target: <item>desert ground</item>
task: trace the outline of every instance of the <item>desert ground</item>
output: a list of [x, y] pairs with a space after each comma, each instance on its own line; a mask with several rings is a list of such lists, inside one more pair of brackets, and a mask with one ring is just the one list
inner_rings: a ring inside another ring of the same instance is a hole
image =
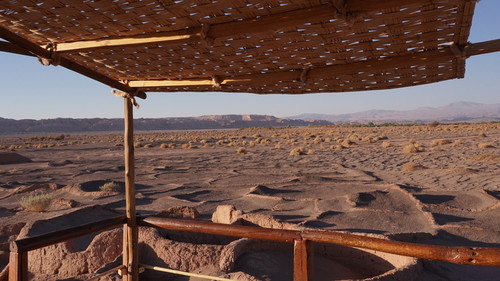
[[[439, 124], [387, 126], [337, 126], [290, 128], [252, 128], [235, 130], [136, 132], [135, 142], [137, 205], [138, 213], [145, 216], [159, 213], [230, 223], [243, 220], [257, 225], [295, 229], [309, 228], [378, 236], [393, 240], [452, 246], [500, 247], [500, 122], [467, 124]], [[93, 134], [72, 134], [3, 136], [0, 140], [0, 269], [8, 264], [8, 244], [13, 240], [124, 213], [125, 205], [123, 186], [124, 177], [123, 140], [121, 133], [97, 133]], [[151, 229], [140, 229], [141, 259], [149, 259], [161, 266], [241, 280], [292, 280], [286, 247], [273, 244], [252, 244], [248, 241], [208, 237], [203, 238]], [[77, 280], [119, 261], [121, 250], [121, 228], [34, 251], [30, 255], [30, 273], [33, 280]], [[361, 264], [336, 264], [332, 272], [328, 271], [328, 254], [317, 262], [326, 264], [324, 268], [315, 268], [316, 280], [499, 280], [500, 268], [451, 264], [446, 262], [417, 260], [410, 275], [387, 274], [363, 272]], [[233, 243], [247, 243], [247, 251], [238, 256], [230, 267], [223, 268], [221, 258]], [[140, 280], [189, 280], [175, 275], [149, 273], [147, 269]], [[28, 200], [45, 195], [51, 203], [41, 207]], [[104, 184], [115, 182], [115, 189], [102, 191]], [[112, 275], [101, 280], [120, 280], [118, 276]], [[234, 218], [224, 222], [223, 216]], [[215, 215], [216, 210], [227, 213]]]

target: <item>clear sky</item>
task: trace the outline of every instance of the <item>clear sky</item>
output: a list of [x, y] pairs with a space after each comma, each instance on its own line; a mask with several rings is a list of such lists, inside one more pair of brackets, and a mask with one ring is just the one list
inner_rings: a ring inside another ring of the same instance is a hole
[[[148, 93], [148, 100], [139, 100], [141, 107], [134, 113], [136, 118], [197, 116], [216, 114], [264, 114], [283, 117], [306, 113], [340, 114], [375, 109], [404, 110], [413, 109], [424, 106], [437, 107], [460, 101], [468, 101], [491, 104], [500, 103], [500, 52], [471, 57], [467, 61], [465, 78], [413, 87], [388, 90], [344, 93], [331, 93], [303, 95], [265, 95], [230, 93]], [[44, 67], [35, 58], [0, 52], [0, 117], [16, 119], [40, 119], [64, 117], [79, 118], [118, 118], [123, 116], [123, 101], [112, 94], [109, 87], [61, 67]], [[496, 39], [500, 39], [500, 0], [482, 0], [477, 4], [469, 40], [473, 43]]]

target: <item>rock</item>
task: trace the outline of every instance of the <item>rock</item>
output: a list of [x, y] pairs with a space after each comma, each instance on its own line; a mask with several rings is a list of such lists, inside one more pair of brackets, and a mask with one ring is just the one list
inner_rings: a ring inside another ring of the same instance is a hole
[[243, 213], [241, 210], [237, 210], [234, 206], [230, 205], [219, 205], [216, 209], [212, 216], [212, 222], [216, 223], [231, 224], [241, 224], [240, 220]]
[[200, 217], [200, 213], [194, 208], [186, 206], [176, 206], [160, 212], [161, 213], [159, 213], [155, 215], [159, 217], [172, 218], [193, 219], [195, 219]]

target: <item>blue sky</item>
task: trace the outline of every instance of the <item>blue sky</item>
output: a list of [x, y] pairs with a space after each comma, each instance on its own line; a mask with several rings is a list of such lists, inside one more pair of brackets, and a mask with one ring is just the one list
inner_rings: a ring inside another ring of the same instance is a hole
[[[148, 93], [148, 100], [139, 100], [141, 107], [134, 113], [136, 118], [197, 116], [215, 114], [264, 114], [282, 117], [306, 113], [341, 114], [373, 109], [406, 110], [425, 106], [436, 107], [459, 101], [468, 101], [491, 104], [500, 102], [500, 52], [471, 57], [467, 61], [465, 78], [413, 87], [389, 90], [346, 93], [330, 93], [306, 95], [265, 95], [230, 93]], [[60, 67], [44, 67], [35, 58], [4, 53], [0, 51], [0, 117], [16, 119], [40, 119], [64, 117], [81, 118], [115, 118], [123, 116], [123, 104], [121, 99], [114, 96], [109, 87]], [[500, 39], [500, 0], [482, 0], [477, 4], [469, 40], [473, 43], [496, 39]]]

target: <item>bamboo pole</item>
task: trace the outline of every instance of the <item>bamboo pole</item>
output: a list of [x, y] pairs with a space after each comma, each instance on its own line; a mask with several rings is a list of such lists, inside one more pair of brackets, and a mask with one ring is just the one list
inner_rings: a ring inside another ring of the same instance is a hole
[[124, 281], [138, 281], [138, 266], [138, 228], [136, 220], [135, 191], [135, 178], [134, 155], [133, 134], [134, 136], [133, 125], [133, 104], [131, 98], [125, 98], [124, 101], [125, 116], [124, 143], [125, 170], [125, 186], [126, 208], [127, 225], [126, 225], [124, 233], [123, 263], [126, 267], [126, 274], [124, 274]]
[[[28, 253], [26, 252], [22, 252], [18, 253], [18, 252], [11, 249], [10, 253], [9, 264], [9, 281], [28, 281], [28, 269], [27, 265], [28, 261]], [[11, 246], [12, 248], [12, 243]]]
[[312, 273], [312, 269], [313, 262], [312, 260], [313, 256], [312, 245], [311, 241], [301, 239], [299, 240], [294, 240], [294, 281], [313, 281]]
[[0, 272], [0, 281], [7, 281], [9, 276], [9, 264], [7, 264], [4, 269]]

